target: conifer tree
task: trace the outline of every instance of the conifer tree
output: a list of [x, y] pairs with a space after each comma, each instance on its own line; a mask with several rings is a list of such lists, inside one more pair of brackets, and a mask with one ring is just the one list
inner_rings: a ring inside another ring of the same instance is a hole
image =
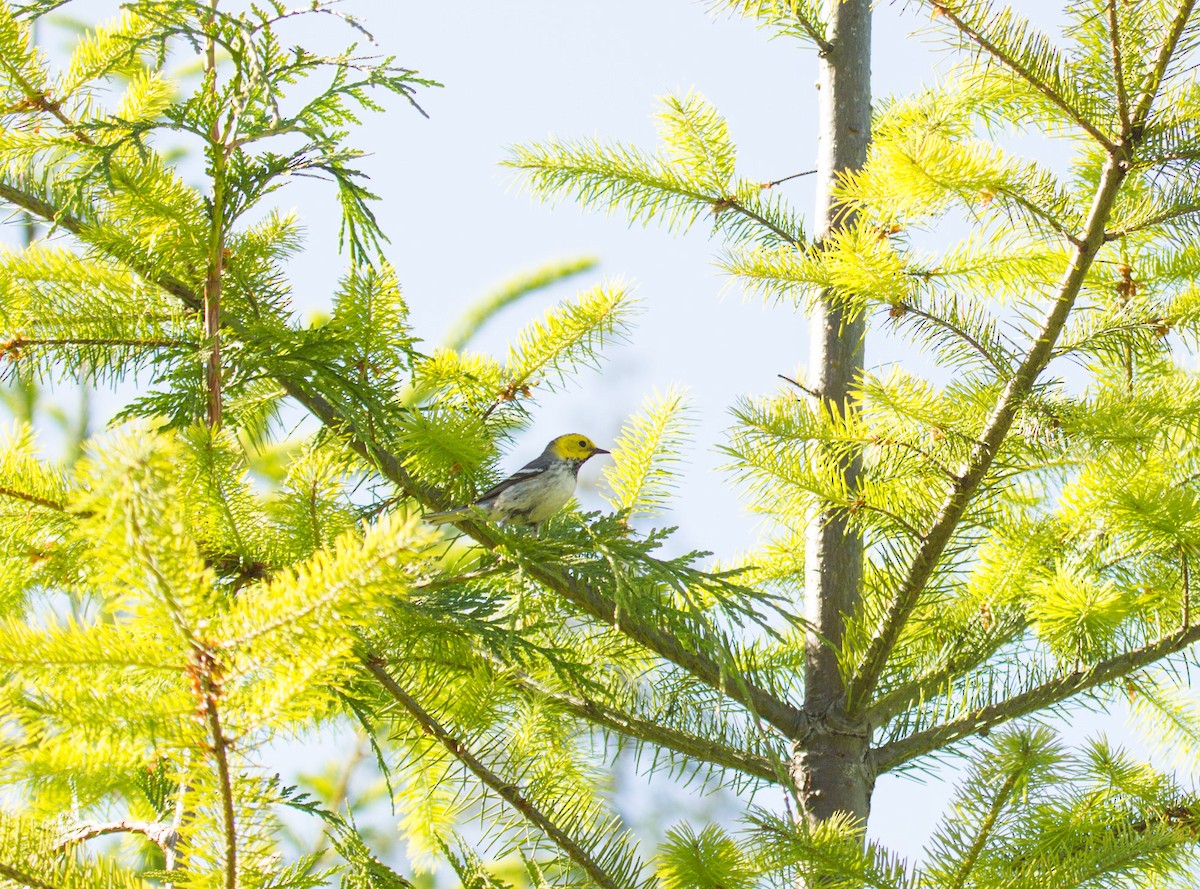
[[[778, 189], [737, 169], [735, 144], [719, 111], [695, 92], [663, 99], [657, 150], [587, 139], [523, 145], [509, 159], [533, 191], [685, 231], [710, 220], [724, 269], [751, 288], [814, 316], [810, 375], [736, 405], [726, 449], [749, 500], [778, 530], [746, 555], [664, 557], [668, 529], [637, 530], [670, 493], [669, 470], [687, 429], [685, 399], [670, 389], [625, 424], [610, 477], [611, 511], [558, 514], [539, 534], [469, 520], [453, 531], [421, 523], [421, 512], [464, 503], [493, 480], [503, 440], [529, 422], [536, 392], [561, 385], [630, 328], [631, 297], [621, 285], [595, 285], [531, 322], [501, 360], [469, 348], [488, 312], [589, 264], [552, 266], [487, 298], [442, 349], [425, 346], [411, 326], [352, 138], [356, 119], [390, 100], [417, 104], [433, 82], [384, 58], [283, 47], [279, 29], [292, 16], [318, 16], [370, 38], [338, 5], [139, 0], [81, 37], [66, 64], [53, 65], [30, 40], [31, 25], [62, 1], [0, 2], [0, 202], [41, 220], [51, 235], [0, 254], [0, 345], [7, 377], [139, 383], [117, 417], [68, 465], [42, 457], [26, 422], [0, 443], [0, 884], [25, 887], [409, 885], [343, 794], [310, 797], [279, 780], [278, 742], [353, 723], [387, 783], [412, 862], [446, 861], [467, 886], [746, 887], [1146, 886], [1182, 880], [1193, 860], [1200, 800], [1174, 777], [1100, 740], [1072, 749], [1047, 717], [1128, 701], [1193, 767], [1200, 750], [1200, 710], [1186, 688], [1200, 626], [1192, 614], [1192, 572], [1200, 542], [1200, 387], [1187, 359], [1200, 329], [1197, 234], [1200, 109], [1193, 72], [1200, 17], [1185, 0], [1074, 1], [1063, 39], [1053, 40], [1004, 7], [976, 0], [913, 3], [958, 51], [958, 68], [941, 84], [869, 107], [867, 3], [787, 0], [729, 4], [816, 51], [824, 98], [823, 196], [809, 236]], [[740, 790], [747, 805], [736, 825], [686, 822], [649, 847], [623, 827], [603, 789], [603, 768], [627, 745], [649, 766]], [[297, 218], [275, 211], [271, 197], [295, 175], [325, 179], [339, 196], [346, 270], [324, 324], [294, 318], [285, 263], [301, 244]], [[904, 862], [863, 836], [875, 776], [958, 758], [966, 776], [921, 862]], [[876, 329], [893, 327], [944, 371], [929, 380], [904, 367], [868, 372], [861, 357]], [[1061, 141], [1075, 153], [1068, 174], [999, 146], [1014, 133]], [[281, 811], [321, 826], [324, 845], [302, 854], [286, 841]], [[170, 158], [179, 140], [204, 160], [203, 186], [188, 185]], [[298, 442], [281, 436], [281, 410], [308, 412], [320, 430]], [[510, 852], [524, 873], [503, 875], [495, 861]]]

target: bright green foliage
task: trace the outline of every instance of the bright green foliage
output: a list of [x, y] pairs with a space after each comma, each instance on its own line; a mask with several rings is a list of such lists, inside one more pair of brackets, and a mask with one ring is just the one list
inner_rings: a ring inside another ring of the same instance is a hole
[[[460, 351], [474, 331], [496, 310], [592, 264], [572, 262], [507, 286], [472, 315], [448, 349], [422, 354], [394, 268], [386, 261], [347, 129], [383, 92], [405, 96], [431, 83], [387, 60], [282, 49], [274, 27], [290, 15], [316, 14], [362, 29], [331, 4], [298, 14], [273, 3], [241, 13], [188, 2], [131, 3], [116, 20], [84, 34], [61, 71], [45, 63], [29, 41], [29, 24], [46, 6], [0, 7], [5, 124], [0, 140], [0, 198], [58, 228], [58, 239], [3, 254], [0, 326], [5, 374], [25, 380], [137, 383], [109, 430], [87, 442], [85, 459], [60, 467], [41, 458], [27, 426], [8, 435], [0, 452], [2, 766], [13, 826], [0, 840], [0, 878], [21, 885], [135, 885], [142, 878], [184, 886], [404, 886], [350, 818], [357, 796], [326, 782], [322, 799], [311, 800], [273, 775], [279, 745], [305, 742], [324, 729], [357, 725], [376, 755], [415, 867], [447, 859], [476, 882], [491, 871], [459, 837], [465, 821], [482, 826], [495, 854], [519, 850], [531, 879], [550, 885], [644, 885], [652, 869], [606, 798], [606, 749], [581, 729], [592, 706], [609, 716], [605, 729], [664, 720], [663, 736], [692, 750], [663, 759], [662, 768], [726, 767], [741, 755], [761, 778], [779, 753], [743, 713], [733, 723], [711, 716], [717, 690], [674, 668], [611, 626], [614, 610], [654, 621], [690, 644], [717, 645], [729, 671], [743, 658], [727, 630], [768, 601], [698, 567], [699, 554], [661, 558], [664, 532], [634, 535], [620, 518], [561, 514], [536, 538], [519, 529], [471, 529], [485, 547], [454, 546], [418, 517], [427, 507], [467, 500], [494, 479], [505, 436], [528, 425], [538, 392], [567, 385], [628, 329], [635, 306], [624, 284], [597, 285], [557, 304], [523, 330], [501, 358]], [[302, 246], [299, 221], [265, 202], [292, 176], [328, 178], [340, 194], [349, 266], [323, 318], [304, 324], [291, 312], [287, 262]], [[662, 460], [680, 438], [680, 397], [671, 395], [624, 434], [630, 467], [619, 495], [635, 510], [663, 502]], [[663, 115], [671, 170], [701, 164], [710, 188], [729, 186], [733, 160], [719, 117], [690, 97]], [[205, 157], [205, 185], [187, 185], [155, 146], [168, 133]], [[279, 417], [287, 398], [313, 413], [321, 430], [305, 440], [281, 441]], [[286, 839], [277, 817], [288, 809], [329, 839], [313, 854]], [[172, 72], [196, 48], [202, 53], [199, 82]], [[219, 392], [212, 385], [214, 332], [220, 343]]]
[[63, 855], [57, 847], [60, 835], [54, 823], [39, 823], [31, 819], [2, 815], [0, 819], [0, 848], [5, 852], [0, 858], [0, 878], [6, 886], [27, 887], [55, 886], [64, 889], [141, 889], [152, 884], [115, 866], [110, 861], [87, 862], [70, 855]]
[[619, 285], [597, 287], [574, 300], [549, 309], [542, 319], [533, 323], [518, 334], [516, 341], [510, 348], [505, 368], [505, 376], [510, 386], [517, 390], [539, 379], [551, 386], [568, 378], [599, 349], [624, 327], [630, 311], [630, 301], [628, 289]]
[[684, 393], [676, 388], [663, 393], [656, 393], [647, 399], [644, 413], [633, 417], [614, 447], [614, 465], [605, 471], [606, 480], [612, 491], [610, 502], [617, 510], [627, 510], [633, 514], [650, 513], [662, 507], [670, 499], [675, 464], [680, 463], [679, 449], [684, 442], [687, 429], [687, 414], [689, 407]]
[[652, 153], [626, 145], [607, 145], [595, 139], [514, 147], [508, 165], [520, 171], [535, 192], [551, 199], [570, 194], [585, 206], [611, 211], [624, 210], [634, 222], [658, 222], [671, 231], [686, 231], [705, 217], [712, 216], [714, 231], [733, 242], [748, 240], [770, 243], [803, 241], [804, 236], [798, 220], [777, 198], [763, 197], [761, 184], [734, 176], [735, 149], [729, 138], [726, 123], [710, 103], [694, 93], [666, 98], [657, 119], [662, 148]]
[[[944, 370], [925, 380], [904, 367], [868, 360], [850, 403], [833, 405], [801, 386], [739, 401], [726, 451], [751, 507], [775, 520], [779, 535], [737, 561], [751, 568], [740, 579], [775, 591], [784, 612], [803, 614], [799, 530], [813, 510], [845, 514], [868, 548], [860, 609], [848, 616], [839, 657], [848, 691], [847, 718], [869, 734], [879, 769], [919, 767], [930, 752], [974, 753], [963, 741], [976, 732], [1050, 708], [1117, 705], [1126, 687], [1146, 689], [1141, 710], [1184, 739], [1196, 737], [1195, 709], [1170, 681], [1193, 666], [1197, 500], [1194, 277], [1197, 148], [1194, 55], [1200, 17], [1189, 2], [1073, 2], [1062, 37], [1042, 34], [1001, 3], [915, 3], [961, 54], [957, 68], [938, 86], [878, 102], [868, 164], [840, 181], [839, 196], [858, 218], [817, 245], [806, 245], [796, 226], [781, 240], [776, 221], [793, 215], [783, 202], [764, 215], [736, 183], [755, 181], [731, 166], [736, 154], [717, 111], [689, 96], [667, 99], [659, 151], [593, 141], [567, 141], [516, 148], [510, 161], [535, 193], [682, 230], [697, 222], [706, 201], [726, 239], [720, 266], [762, 297], [806, 308], [822, 294], [923, 352]], [[1034, 770], [1020, 796], [996, 802], [996, 822], [986, 824], [991, 798], [979, 799], [981, 818], [958, 827], [957, 851], [931, 847], [928, 870], [904, 874], [853, 841], [856, 866], [826, 851], [817, 872], [835, 885], [1132, 885], [1182, 867], [1194, 835], [1194, 803], [1156, 778], [1139, 797], [1105, 808], [1071, 795], [1046, 770]], [[804, 3], [729, 3], [782, 35], [824, 42], [820, 11]], [[786, 633], [754, 647], [750, 681], [786, 688], [796, 636]], [[1074, 154], [1068, 172], [1038, 157], [1049, 139]], [[1023, 811], [1042, 794], [1036, 828], [1019, 827], [1005, 807]], [[864, 461], [862, 482], [849, 486], [841, 466], [854, 457]], [[1051, 862], [1050, 827], [1072, 851]], [[1140, 672], [1158, 660], [1166, 666], [1151, 686]], [[1149, 826], [1156, 805], [1178, 812]]]
[[[1189, 858], [1192, 838], [1178, 828], [1189, 820], [1194, 801], [1168, 778], [1100, 740], [1072, 756], [1054, 742], [1046, 729], [1006, 733], [978, 763], [934, 838], [938, 864], [931, 875], [936, 885], [961, 886], [992, 885], [1001, 880], [1021, 888], [1052, 885], [1158, 885], [1162, 875], [1178, 870]], [[1021, 867], [1014, 872], [1012, 855], [1021, 854]]]
[[665, 889], [685, 889], [689, 887], [702, 887], [706, 889], [742, 889], [754, 885], [754, 876], [735, 840], [715, 825], [708, 825], [697, 834], [687, 824], [668, 832], [667, 840], [660, 852], [658, 871]]
[[475, 305], [461, 315], [454, 328], [447, 334], [445, 345], [447, 349], [461, 351], [482, 327], [497, 313], [518, 301], [523, 297], [571, 277], [592, 270], [599, 261], [593, 257], [579, 257], [571, 259], [552, 262], [531, 271], [520, 274], [504, 282], [492, 292], [487, 294]]
[[[336, 3], [293, 12], [274, 2], [234, 10], [186, 0], [129, 3], [115, 20], [83, 35], [60, 70], [32, 47], [29, 24], [59, 2], [0, 3], [0, 201], [55, 227], [58, 238], [0, 254], [0, 356], [6, 380], [115, 382], [136, 390], [78, 462], [50, 463], [21, 424], [0, 439], [0, 875], [5, 886], [391, 887], [447, 862], [466, 886], [747, 887], [1110, 887], [1164, 884], [1190, 866], [1200, 808], [1182, 783], [1097, 740], [1076, 751], [1026, 719], [1127, 700], [1193, 773], [1200, 753], [1200, 709], [1185, 687], [1200, 634], [1193, 585], [1200, 554], [1200, 388], [1189, 355], [1200, 337], [1195, 51], [1200, 15], [1181, 0], [1072, 3], [1070, 32], [1054, 40], [988, 2], [916, 3], [961, 53], [942, 85], [878, 103], [870, 162], [838, 185], [857, 221], [814, 246], [775, 181], [743, 174], [725, 118], [695, 92], [662, 100], [654, 151], [591, 139], [516, 147], [509, 162], [532, 191], [682, 232], [706, 220], [723, 241], [719, 265], [763, 298], [806, 308], [820, 289], [887, 331], [940, 367], [932, 377], [872, 360], [844, 406], [800, 385], [738, 400], [725, 449], [732, 474], [771, 529], [761, 544], [711, 569], [705, 553], [670, 554], [670, 531], [630, 527], [668, 504], [690, 418], [680, 389], [651, 397], [616, 439], [609, 515], [561, 511], [539, 533], [472, 522], [433, 528], [419, 514], [467, 502], [501, 475], [511, 435], [531, 425], [540, 392], [574, 385], [630, 327], [636, 307], [624, 283], [593, 285], [527, 324], [501, 356], [465, 351], [482, 324], [523, 296], [591, 267], [589, 259], [548, 266], [485, 297], [438, 350], [421, 347], [349, 134], [360, 116], [434, 84], [386, 59], [284, 48], [277, 28], [292, 15], [315, 15], [369, 38]], [[860, 606], [847, 619], [838, 654], [848, 694], [839, 730], [867, 740], [878, 771], [927, 768], [934, 755], [966, 759], [968, 775], [922, 861], [902, 862], [848, 817], [797, 821], [798, 760], [823, 714], [803, 712], [805, 524], [813, 508], [846, 516], [867, 547]], [[631, 833], [610, 796], [609, 767], [624, 748], [643, 770], [758, 797], [736, 824], [678, 823], [657, 848]], [[304, 323], [291, 310], [287, 262], [302, 246], [300, 221], [270, 203], [292, 176], [324, 178], [338, 194], [347, 269], [323, 316]], [[395, 809], [386, 834], [372, 834], [350, 762], [344, 781], [314, 780], [315, 799], [279, 780], [285, 747], [351, 729]], [[781, 35], [829, 48], [818, 3], [726, 3]], [[202, 186], [184, 181], [160, 146], [178, 140], [205, 163]], [[1070, 169], [1016, 153], [1051, 138], [1074, 153]], [[319, 429], [288, 439], [280, 420], [300, 407]], [[316, 847], [287, 837], [282, 812], [324, 838]], [[837, 462], [858, 457], [864, 477], [849, 485]], [[200, 77], [175, 73], [199, 53]]]
[[824, 40], [826, 30], [819, 3], [812, 0], [724, 0], [719, 5], [741, 15], [758, 19], [762, 25], [782, 34], [810, 39], [818, 43]]
[[812, 879], [818, 875], [840, 888], [866, 886], [872, 889], [904, 889], [919, 884], [909, 876], [903, 863], [876, 844], [863, 844], [849, 818], [838, 817], [812, 828], [772, 813], [756, 812], [748, 819], [754, 828], [749, 845], [760, 862], [759, 867], [768, 874], [776, 876], [775, 885], [795, 884], [798, 879]]

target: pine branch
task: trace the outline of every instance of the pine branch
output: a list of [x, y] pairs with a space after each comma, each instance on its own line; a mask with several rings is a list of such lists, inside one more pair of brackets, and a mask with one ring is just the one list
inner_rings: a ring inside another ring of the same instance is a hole
[[723, 213], [729, 211], [735, 212], [758, 224], [786, 243], [802, 246], [804, 242], [802, 234], [796, 232], [788, 231], [750, 208], [742, 202], [731, 196], [723, 196], [711, 199], [712, 211], [713, 215], [718, 217]]
[[430, 735], [467, 768], [483, 783], [548, 837], [602, 889], [622, 889], [621, 885], [570, 836], [543, 811], [521, 793], [520, 789], [491, 770], [398, 684], [386, 669], [384, 661], [371, 653], [363, 657], [364, 666], [379, 682], [391, 697], [408, 711], [426, 733]]
[[799, 31], [813, 42], [820, 54], [827, 55], [833, 47], [825, 35], [825, 28], [814, 6], [807, 3], [785, 2], [778, 0], [726, 0], [725, 5], [745, 16], [751, 16], [762, 19], [769, 24], [780, 24], [792, 19], [799, 27]]
[[1157, 96], [1168, 66], [1173, 56], [1195, 6], [1195, 0], [1186, 0], [1180, 6], [1156, 58], [1145, 88], [1131, 116], [1130, 130], [1124, 134], [1125, 138], [1138, 138], [1148, 119], [1153, 102]]
[[1107, 12], [1113, 72], [1118, 106], [1118, 114], [1122, 134], [1130, 133], [1131, 124], [1129, 104], [1124, 75], [1123, 52], [1117, 7], [1117, 0], [1107, 0]]
[[1113, 229], [1107, 232], [1106, 238], [1109, 242], [1118, 241], [1130, 235], [1157, 227], [1169, 222], [1181, 221], [1200, 212], [1200, 200], [1193, 200], [1181, 205], [1174, 205], [1158, 213], [1134, 218], [1132, 222]]
[[1018, 781], [1022, 775], [1020, 771], [1014, 769], [1005, 779], [993, 798], [986, 816], [964, 859], [961, 863], [948, 889], [962, 889], [968, 879], [984, 847], [991, 838], [992, 832], [1003, 808], [1008, 804]]
[[820, 53], [827, 54], [831, 51], [831, 45], [828, 41], [824, 39], [819, 29], [809, 18], [802, 16], [797, 12], [796, 19], [804, 31], [816, 45]]
[[1036, 75], [1030, 68], [1019, 59], [1015, 58], [970, 24], [944, 0], [924, 0], [937, 14], [951, 22], [960, 33], [1014, 73], [1049, 100], [1110, 153], [1116, 148], [1115, 143], [1092, 123], [1062, 95]]
[[6, 486], [0, 485], [0, 497], [9, 497], [20, 500], [58, 512], [66, 512], [66, 504], [14, 489]]
[[583, 207], [626, 208], [631, 220], [646, 223], [659, 218], [672, 231], [685, 231], [705, 216], [714, 217], [730, 242], [758, 239], [795, 246], [806, 242], [800, 224], [776, 202], [757, 200], [763, 189], [760, 184], [733, 179], [733, 150], [723, 121], [709, 104], [691, 94], [682, 98], [668, 97], [662, 119], [663, 150], [653, 153], [620, 144], [609, 146], [594, 140], [552, 142], [514, 147], [505, 165], [520, 171], [534, 192], [544, 199], [570, 193]]
[[894, 310], [903, 310], [904, 314], [912, 314], [923, 319], [945, 330], [964, 342], [984, 359], [996, 372], [999, 379], [1005, 379], [1010, 371], [975, 338], [965, 330], [947, 320], [923, 310], [909, 303], [894, 306]]
[[0, 66], [15, 85], [19, 87], [24, 96], [24, 105], [33, 110], [51, 115], [69, 131], [75, 139], [85, 144], [93, 144], [91, 139], [84, 133], [77, 131], [74, 124], [62, 110], [60, 103], [51, 99], [45, 90], [30, 82], [15, 62], [0, 53]]
[[[1129, 160], [1127, 146], [1109, 146], [1109, 155], [1094, 197], [1085, 232], [1076, 245], [1073, 261], [1064, 275], [1052, 308], [1037, 339], [1018, 370], [1011, 378], [964, 470], [929, 531], [925, 534], [908, 573], [848, 688], [848, 699], [853, 710], [865, 709], [899, 635], [973, 496], [1002, 445], [1022, 400], [1029, 394], [1050, 357], [1096, 253], [1106, 240], [1105, 225], [1128, 169]], [[1143, 126], [1158, 88], [1195, 3], [1191, 0], [1183, 4], [1157, 57], [1153, 74], [1131, 118], [1134, 131]]]
[[[551, 589], [604, 623], [615, 627], [631, 639], [686, 670], [701, 681], [742, 705], [790, 738], [799, 736], [807, 724], [807, 715], [795, 706], [741, 677], [729, 676], [719, 663], [706, 655], [687, 648], [672, 634], [632, 617], [628, 608], [620, 608], [615, 601], [599, 593], [562, 571], [548, 566], [527, 564], [522, 567], [526, 574]], [[495, 539], [486, 526], [469, 526], [464, 522], [460, 527], [485, 546]]]
[[[404, 468], [400, 460], [380, 446], [351, 437], [349, 443], [351, 448], [412, 496], [436, 508], [446, 508], [451, 504], [440, 499], [437, 493], [418, 484]], [[77, 217], [34, 195], [0, 181], [0, 198], [88, 242], [88, 224]], [[278, 380], [287, 393], [312, 413], [326, 426], [336, 431], [343, 431], [350, 427], [346, 419], [324, 396], [310, 390], [306, 381], [280, 376]], [[197, 312], [203, 311], [204, 299], [182, 280], [154, 269], [147, 264], [139, 264], [126, 257], [117, 257], [135, 272], [178, 299], [188, 308]], [[227, 318], [222, 322], [236, 333], [245, 333], [248, 327], [235, 319]]]
[[1121, 678], [1183, 649], [1200, 640], [1200, 624], [1195, 624], [1147, 645], [1099, 662], [1093, 666], [1049, 681], [1000, 703], [980, 708], [955, 720], [914, 734], [904, 739], [881, 746], [874, 751], [876, 764], [881, 774], [933, 750], [942, 749], [967, 736], [988, 730], [995, 726], [1056, 705], [1071, 697]]
[[17, 337], [0, 344], [0, 359], [16, 355], [22, 348], [44, 346], [58, 347], [63, 346], [88, 346], [129, 347], [147, 349], [171, 349], [194, 348], [198, 345], [195, 341], [167, 338], [141, 339], [85, 338], [31, 338]]
[[1028, 627], [1028, 620], [1021, 619], [1008, 628], [1005, 633], [993, 639], [990, 644], [971, 651], [968, 659], [950, 657], [934, 672], [924, 674], [885, 693], [874, 701], [868, 712], [868, 722], [878, 727], [909, 707], [930, 696], [928, 690], [937, 688], [986, 662], [997, 649], [1013, 639]]
[[[229, 156], [217, 117], [213, 114], [212, 127], [208, 134], [208, 150], [212, 175], [213, 191], [210, 207], [210, 223], [208, 251], [208, 267], [204, 280], [204, 335], [208, 348], [204, 377], [208, 398], [208, 425], [210, 429], [220, 429], [223, 406], [221, 392], [221, 292], [225, 267], [225, 191], [228, 184], [225, 180]], [[204, 25], [208, 33], [208, 43], [205, 48], [204, 71], [209, 97], [217, 99], [217, 44], [215, 36], [218, 0], [211, 0], [211, 12]]]
[[589, 722], [612, 730], [626, 736], [651, 743], [677, 752], [692, 759], [735, 770], [767, 782], [781, 784], [782, 763], [774, 763], [765, 756], [754, 755], [733, 747], [717, 743], [712, 739], [669, 728], [658, 722], [641, 718], [583, 695], [555, 691], [522, 674], [511, 674], [511, 678], [520, 686], [545, 701]]
[[[0, 199], [9, 202], [33, 215], [49, 222], [52, 227], [61, 227], [73, 234], [79, 235], [84, 226], [82, 221], [63, 210], [36, 196], [0, 181]], [[192, 292], [183, 283], [178, 284], [188, 292]]]
[[850, 712], [863, 712], [902, 630], [956, 530], [961, 519], [1000, 450], [1022, 402], [1030, 394], [1050, 358], [1097, 253], [1105, 243], [1105, 226], [1128, 170], [1126, 153], [1122, 150], [1108, 157], [1103, 169], [1083, 235], [1073, 252], [1073, 257], [1061, 281], [1050, 312], [1022, 364], [1009, 379], [971, 455], [925, 536], [857, 671], [848, 684], [847, 701]]

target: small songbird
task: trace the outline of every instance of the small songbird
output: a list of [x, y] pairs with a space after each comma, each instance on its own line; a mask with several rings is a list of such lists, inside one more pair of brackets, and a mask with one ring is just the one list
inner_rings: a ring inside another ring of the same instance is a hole
[[537, 527], [566, 504], [575, 492], [579, 468], [594, 455], [611, 453], [596, 446], [588, 437], [578, 434], [568, 434], [557, 437], [548, 444], [542, 454], [484, 493], [471, 505], [443, 512], [427, 513], [423, 518], [434, 524], [451, 523], [476, 516], [491, 521]]

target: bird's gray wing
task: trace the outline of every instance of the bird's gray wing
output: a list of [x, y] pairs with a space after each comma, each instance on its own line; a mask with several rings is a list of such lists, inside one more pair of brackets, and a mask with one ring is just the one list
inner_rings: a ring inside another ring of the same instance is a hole
[[486, 491], [477, 498], [477, 503], [491, 499], [519, 482], [525, 481], [537, 477], [546, 471], [546, 465], [538, 460], [530, 462], [496, 485]]

